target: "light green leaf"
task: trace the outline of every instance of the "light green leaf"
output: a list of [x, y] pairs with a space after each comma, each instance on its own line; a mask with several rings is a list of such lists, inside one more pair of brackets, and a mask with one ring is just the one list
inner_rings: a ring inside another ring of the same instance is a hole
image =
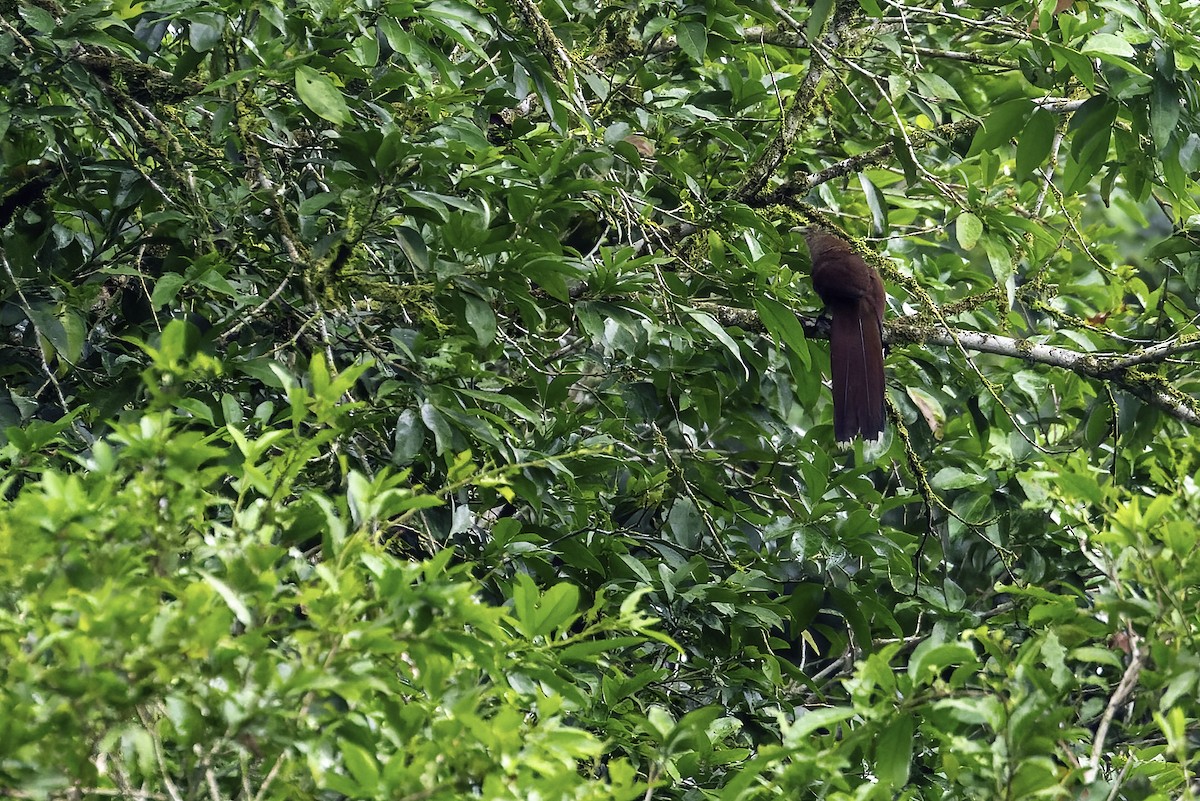
[[1095, 69], [1090, 58], [1073, 49], [1050, 43], [1050, 48], [1055, 58], [1056, 66], [1069, 68], [1072, 74], [1079, 80], [1089, 93], [1094, 92], [1095, 86]]
[[918, 410], [928, 426], [935, 439], [939, 440], [943, 438], [946, 419], [946, 414], [944, 408], [938, 399], [930, 393], [920, 387], [910, 386], [906, 388], [906, 393]]
[[463, 387], [453, 389], [455, 393], [476, 399], [485, 403], [493, 403], [503, 407], [527, 422], [538, 422], [541, 418], [520, 401], [510, 395], [492, 391], [475, 390]]
[[465, 306], [465, 316], [468, 324], [475, 334], [476, 338], [480, 345], [489, 345], [495, 340], [497, 333], [497, 321], [495, 313], [490, 304], [478, 296], [468, 293], [462, 295]]
[[240, 623], [246, 626], [253, 625], [253, 616], [250, 611], [237, 592], [219, 578], [205, 571], [199, 571], [205, 582], [217, 592], [225, 602]]
[[908, 674], [919, 686], [932, 682], [944, 668], [951, 665], [968, 664], [976, 661], [975, 653], [967, 645], [960, 643], [951, 643], [937, 644], [935, 640], [928, 639], [921, 642], [914, 650], [908, 666]]
[[978, 474], [965, 472], [956, 467], [945, 467], [938, 471], [931, 479], [931, 483], [935, 488], [943, 490], [971, 488], [981, 486], [987, 480]]
[[358, 745], [342, 737], [338, 742], [345, 766], [358, 786], [356, 795], [370, 796], [377, 792], [380, 776], [379, 767], [374, 757], [370, 752]]
[[306, 106], [320, 117], [336, 124], [343, 124], [349, 122], [351, 117], [343, 95], [327, 76], [305, 65], [300, 65], [296, 67], [295, 79], [298, 96]]
[[793, 724], [786, 728], [784, 732], [785, 744], [793, 746], [808, 738], [819, 729], [825, 728], [829, 729], [855, 716], [857, 712], [851, 707], [843, 706], [839, 707], [826, 707], [808, 710], [804, 711]]
[[624, 649], [639, 645], [646, 642], [646, 637], [629, 635], [591, 640], [573, 643], [558, 651], [559, 658], [566, 660], [591, 662], [596, 655], [609, 651]]
[[579, 606], [580, 592], [578, 586], [566, 582], [562, 582], [551, 587], [541, 596], [532, 634], [543, 636], [550, 634], [571, 620]]
[[973, 155], [994, 149], [1010, 140], [1022, 130], [1028, 117], [1032, 114], [1035, 107], [1029, 99], [1022, 98], [997, 105], [985, 119], [983, 124], [977, 132], [972, 142], [969, 153]]
[[226, 17], [221, 14], [201, 12], [192, 14], [189, 20], [189, 43], [194, 50], [199, 53], [206, 52], [221, 42], [226, 24]]
[[185, 283], [184, 277], [178, 273], [170, 272], [164, 274], [155, 282], [150, 301], [153, 306], [157, 308], [171, 303]]
[[884, 785], [894, 788], [901, 788], [908, 782], [913, 752], [914, 722], [911, 715], [901, 714], [897, 718], [886, 723], [876, 742], [875, 753], [875, 773]]
[[1081, 50], [1082, 54], [1095, 56], [1110, 55], [1126, 58], [1133, 58], [1136, 54], [1134, 48], [1125, 40], [1111, 33], [1097, 33], [1090, 38]]
[[983, 225], [981, 221], [974, 213], [965, 212], [957, 216], [955, 230], [957, 242], [963, 249], [968, 251], [974, 248], [983, 232]]
[[396, 421], [396, 431], [392, 448], [391, 460], [392, 464], [407, 464], [413, 460], [425, 444], [425, 428], [421, 423], [420, 419], [412, 409], [404, 409]]
[[881, 190], [872, 182], [864, 171], [859, 176], [860, 185], [863, 189], [865, 198], [872, 215], [872, 229], [877, 235], [887, 230], [887, 201]]

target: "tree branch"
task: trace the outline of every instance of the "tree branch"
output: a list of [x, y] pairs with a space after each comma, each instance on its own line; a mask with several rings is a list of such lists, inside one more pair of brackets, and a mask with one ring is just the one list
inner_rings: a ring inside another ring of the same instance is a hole
[[[798, 174], [769, 193], [743, 198], [749, 204], [757, 207], [768, 206], [808, 192], [812, 188], [844, 175], [855, 173], [866, 167], [880, 164], [891, 158], [894, 152], [894, 144], [889, 142], [875, 148], [847, 158], [816, 172], [808, 174]], [[924, 148], [928, 145], [974, 132], [981, 124], [980, 120], [965, 118], [938, 126], [930, 131], [915, 131], [910, 135], [913, 149]], [[1048, 97], [1035, 100], [1034, 104], [1053, 113], [1068, 113], [1078, 109], [1083, 102], [1062, 98]]]
[[[830, 70], [826, 58], [812, 57], [808, 70], [781, 121], [778, 132], [757, 160], [749, 165], [744, 180], [734, 193], [734, 198], [743, 201], [760, 193], [792, 147], [809, 118], [818, 87]], [[832, 52], [852, 41], [858, 41], [874, 34], [875, 22], [854, 28], [854, 12], [848, 9], [848, 4], [843, 2], [838, 4], [828, 31], [811, 45], [811, 53]]]
[[[1176, 389], [1159, 376], [1133, 369], [1131, 366], [1161, 361], [1171, 354], [1200, 348], [1200, 341], [1177, 342], [1154, 346], [1132, 354], [1109, 354], [1087, 353], [1058, 346], [984, 332], [930, 326], [911, 317], [885, 323], [884, 340], [890, 344], [917, 344], [961, 348], [971, 351], [1011, 357], [1033, 364], [1040, 364], [1073, 372], [1085, 378], [1107, 381], [1189, 425], [1200, 426], [1200, 401]], [[703, 308], [725, 326], [736, 326], [748, 331], [765, 332], [765, 327], [755, 312], [746, 309], [703, 303]], [[798, 316], [807, 338], [828, 339], [828, 323], [823, 319]]]
[[[857, 172], [866, 167], [882, 163], [890, 158], [894, 151], [894, 145], [890, 142], [838, 162], [815, 173], [800, 174], [771, 192], [746, 199], [749, 204], [756, 206], [768, 206], [805, 193], [814, 187], [841, 176]], [[923, 147], [939, 140], [953, 138], [974, 131], [981, 123], [976, 119], [963, 119], [939, 126], [928, 132], [914, 132], [911, 136], [913, 148]]]
[[1066, 348], [982, 332], [935, 327], [931, 329], [898, 321], [885, 325], [885, 340], [891, 343], [916, 343], [929, 345], [958, 346], [970, 350], [1018, 358], [1030, 363], [1042, 364], [1070, 371], [1084, 377], [1108, 381], [1189, 425], [1200, 426], [1200, 402], [1172, 387], [1159, 376], [1130, 369], [1128, 356], [1085, 353]]
[[1182, 353], [1200, 350], [1200, 337], [1194, 336], [1156, 344], [1139, 350], [1116, 360], [1112, 365], [1112, 369], [1122, 370], [1142, 364], [1162, 362], [1171, 356]]
[[1139, 675], [1146, 659], [1145, 651], [1134, 636], [1130, 642], [1132, 657], [1116, 689], [1107, 704], [1096, 729], [1088, 768], [1085, 774], [1085, 780], [1089, 783], [1096, 779], [1105, 750], [1106, 742], [1109, 729], [1118, 709], [1125, 703], [1136, 687]]

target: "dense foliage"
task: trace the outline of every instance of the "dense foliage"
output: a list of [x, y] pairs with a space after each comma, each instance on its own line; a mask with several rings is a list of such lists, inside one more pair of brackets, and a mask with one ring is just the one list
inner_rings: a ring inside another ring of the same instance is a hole
[[[1194, 798], [1200, 711], [1200, 558], [1198, 554], [1200, 239], [1200, 7], [1194, 2], [899, 2], [892, 0], [619, 4], [370, 0], [255, 2], [6, 0], [0, 7], [0, 312], [4, 496], [0, 509], [0, 794], [18, 798], [273, 799]], [[887, 281], [891, 424], [879, 452], [833, 448], [826, 351], [801, 230], [811, 223], [841, 228]]]

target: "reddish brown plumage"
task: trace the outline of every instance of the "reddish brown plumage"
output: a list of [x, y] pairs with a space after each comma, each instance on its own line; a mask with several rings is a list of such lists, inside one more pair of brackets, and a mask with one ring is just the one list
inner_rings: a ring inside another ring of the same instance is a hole
[[831, 319], [830, 340], [835, 436], [839, 444], [847, 444], [857, 435], [867, 440], [879, 440], [885, 425], [882, 323], [886, 300], [883, 284], [877, 272], [852, 250], [847, 242], [832, 233], [818, 229], [809, 229], [805, 235], [812, 259], [812, 277], [814, 288], [824, 303]]

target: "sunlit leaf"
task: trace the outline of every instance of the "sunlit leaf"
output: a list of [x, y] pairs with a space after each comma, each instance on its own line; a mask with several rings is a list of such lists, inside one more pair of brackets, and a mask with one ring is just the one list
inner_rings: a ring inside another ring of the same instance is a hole
[[350, 114], [343, 95], [327, 76], [305, 65], [298, 65], [296, 69], [295, 76], [297, 93], [302, 102], [317, 115], [336, 124], [342, 124], [350, 121]]

